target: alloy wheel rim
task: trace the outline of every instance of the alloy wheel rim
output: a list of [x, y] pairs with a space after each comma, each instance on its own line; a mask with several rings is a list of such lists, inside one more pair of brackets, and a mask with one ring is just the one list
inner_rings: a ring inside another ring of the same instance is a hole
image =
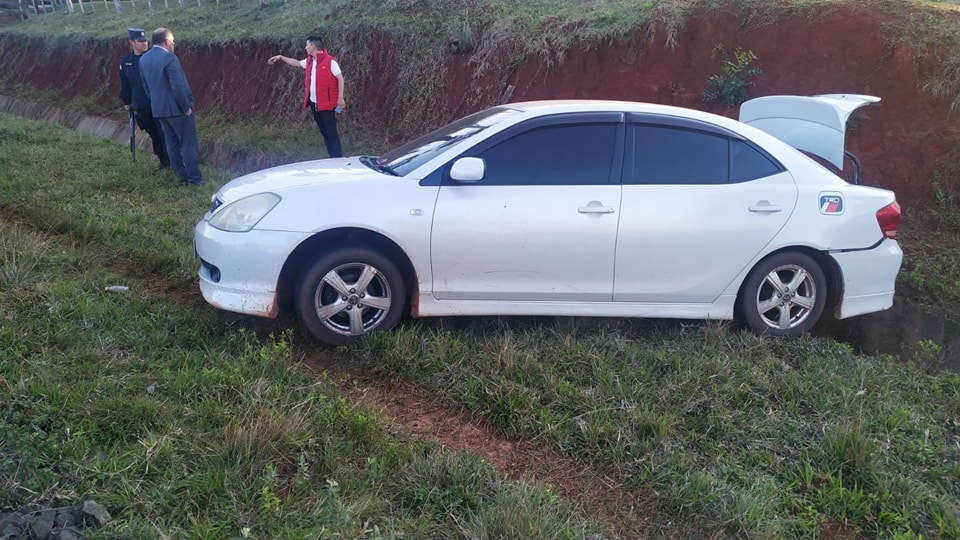
[[317, 317], [326, 328], [337, 334], [347, 336], [357, 336], [373, 331], [381, 324], [392, 304], [392, 297], [389, 284], [382, 274], [373, 266], [363, 263], [347, 263], [332, 269], [323, 277], [315, 292], [314, 307]]
[[768, 328], [779, 330], [787, 330], [795, 328], [803, 324], [813, 311], [817, 296], [816, 285], [812, 275], [803, 267], [796, 265], [782, 265], [773, 269], [764, 277], [758, 290], [756, 304], [758, 314]]

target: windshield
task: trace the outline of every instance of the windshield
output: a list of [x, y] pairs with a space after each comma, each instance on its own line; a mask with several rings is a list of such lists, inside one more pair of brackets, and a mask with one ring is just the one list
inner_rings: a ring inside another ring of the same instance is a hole
[[499, 122], [504, 118], [520, 111], [504, 107], [493, 107], [460, 119], [386, 153], [380, 157], [377, 161], [380, 166], [399, 175], [405, 175], [436, 156], [449, 147]]

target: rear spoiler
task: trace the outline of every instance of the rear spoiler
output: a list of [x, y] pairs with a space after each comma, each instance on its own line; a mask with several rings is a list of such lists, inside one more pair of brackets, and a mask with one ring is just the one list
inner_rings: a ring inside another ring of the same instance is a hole
[[795, 148], [810, 152], [825, 159], [842, 171], [844, 158], [846, 122], [852, 112], [867, 104], [881, 102], [880, 97], [852, 94], [827, 94], [812, 96], [767, 96], [745, 101], [740, 108], [740, 121], [769, 133]]

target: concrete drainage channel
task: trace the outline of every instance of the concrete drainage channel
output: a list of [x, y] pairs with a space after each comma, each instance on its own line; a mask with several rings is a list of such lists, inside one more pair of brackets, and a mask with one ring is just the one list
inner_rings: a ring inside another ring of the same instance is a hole
[[[824, 320], [812, 331], [815, 335], [832, 337], [849, 343], [858, 350], [868, 354], [891, 354], [905, 359], [918, 361], [930, 370], [947, 369], [960, 373], [960, 322], [941, 314], [931, 313], [910, 302], [896, 300], [892, 309], [883, 312], [865, 315], [842, 321]], [[129, 143], [129, 125], [126, 119], [120, 121], [85, 115], [27, 101], [0, 95], [0, 112], [55, 124], [96, 137], [110, 139], [122, 146]], [[290, 157], [253, 150], [239, 150], [217, 142], [204, 141], [201, 133], [200, 157], [203, 164], [239, 174], [290, 162]], [[152, 157], [149, 136], [137, 130], [137, 147], [149, 161]]]
[[[80, 132], [93, 137], [107, 139], [128, 148], [130, 137], [128, 114], [118, 105], [118, 120], [82, 114], [7, 96], [0, 94], [0, 112], [12, 115], [53, 124]], [[214, 167], [237, 175], [291, 162], [291, 157], [278, 153], [271, 153], [260, 150], [240, 149], [219, 142], [205, 139], [201, 131], [199, 152], [202, 165]], [[138, 161], [142, 158], [148, 163], [155, 164], [150, 139], [146, 133], [136, 128], [136, 152]]]

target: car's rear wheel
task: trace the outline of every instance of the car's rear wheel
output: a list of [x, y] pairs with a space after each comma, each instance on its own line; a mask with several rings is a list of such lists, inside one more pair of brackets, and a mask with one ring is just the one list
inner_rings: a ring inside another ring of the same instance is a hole
[[378, 252], [364, 248], [346, 248], [321, 256], [310, 265], [302, 275], [296, 291], [295, 306], [301, 324], [320, 341], [329, 345], [339, 345], [375, 331], [390, 329], [399, 322], [406, 304], [406, 287], [401, 274], [394, 263]]
[[740, 294], [740, 308], [745, 323], [752, 331], [779, 336], [795, 336], [810, 330], [822, 314], [827, 296], [826, 279], [823, 271], [814, 259], [807, 255], [797, 252], [783, 252], [763, 260], [749, 275]]

